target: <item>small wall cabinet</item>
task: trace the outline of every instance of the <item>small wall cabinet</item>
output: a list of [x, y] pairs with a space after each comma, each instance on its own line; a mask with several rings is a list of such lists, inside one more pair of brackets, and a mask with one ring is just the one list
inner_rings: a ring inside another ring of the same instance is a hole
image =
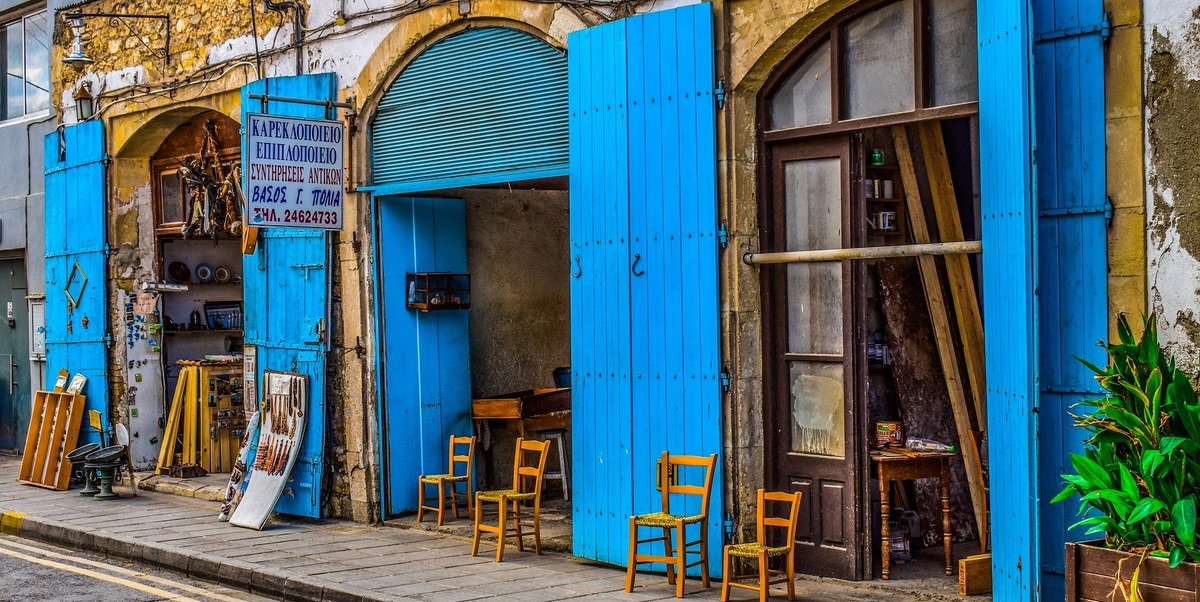
[[406, 274], [406, 307], [423, 311], [453, 309], [468, 309], [470, 305], [470, 275], [466, 273], [448, 273], [419, 272]]

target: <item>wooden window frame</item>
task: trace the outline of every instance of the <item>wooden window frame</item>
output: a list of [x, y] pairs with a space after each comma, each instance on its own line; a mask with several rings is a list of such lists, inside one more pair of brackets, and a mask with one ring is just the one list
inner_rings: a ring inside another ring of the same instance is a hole
[[[177, 238], [182, 237], [183, 221], [173, 222], [164, 222], [164, 200], [161, 181], [162, 175], [179, 169], [186, 155], [182, 156], [151, 160], [150, 171], [155, 220], [155, 232], [158, 237]], [[223, 165], [236, 164], [240, 162], [241, 153], [239, 148], [231, 148], [218, 153]], [[186, 206], [181, 206], [181, 216], [186, 217], [187, 210]]]
[[[901, 0], [868, 0], [823, 25], [811, 34], [805, 42], [768, 77], [758, 103], [758, 118], [760, 137], [764, 144], [930, 120], [942, 120], [978, 114], [978, 101], [939, 106], [928, 106], [932, 99], [931, 30], [929, 3], [937, 0], [913, 0], [913, 23], [914, 98], [915, 108], [909, 111], [847, 119], [847, 99], [844, 88], [846, 50], [844, 33], [847, 25], [858, 18]], [[804, 60], [826, 40], [830, 41], [831, 63], [831, 120], [825, 123], [774, 129], [766, 129], [771, 122], [771, 100], [784, 82]]]

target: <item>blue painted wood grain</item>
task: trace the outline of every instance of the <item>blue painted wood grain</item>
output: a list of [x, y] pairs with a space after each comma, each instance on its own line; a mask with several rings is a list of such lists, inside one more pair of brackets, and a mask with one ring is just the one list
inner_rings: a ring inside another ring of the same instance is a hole
[[[89, 377], [84, 389], [86, 409], [100, 412], [102, 425], [110, 429], [106, 336], [108, 332], [106, 265], [106, 183], [105, 171], [106, 149], [103, 123], [97, 120], [68, 126], [50, 133], [44, 138], [45, 184], [46, 334], [48, 378], [52, 381], [60, 368]], [[84, 420], [78, 443], [108, 443]], [[78, 304], [71, 308], [68, 291]]]
[[[1055, 32], [1101, 24], [1104, 8], [1099, 0], [1033, 0], [1033, 21], [1034, 41], [1034, 89], [1038, 158], [1036, 169], [1039, 247], [1038, 260], [1039, 283], [1038, 308], [1040, 354], [1039, 449], [1041, 592], [1043, 599], [1061, 599], [1065, 594], [1064, 541], [1084, 539], [1082, 531], [1068, 532], [1067, 526], [1078, 520], [1073, 503], [1051, 505], [1047, 501], [1062, 488], [1061, 474], [1070, 470], [1069, 453], [1081, 451], [1086, 433], [1073, 427], [1068, 408], [1088, 393], [1102, 395], [1090, 373], [1074, 356], [1098, 363], [1104, 362], [1104, 351], [1094, 344], [1107, 334], [1107, 220], [1101, 208], [1106, 203], [1103, 44], [1099, 30], [1085, 35], [1055, 36]], [[1055, 215], [1064, 210], [1074, 211], [1073, 215]]]
[[382, 197], [376, 200], [377, 232], [374, 264], [379, 288], [377, 314], [380, 324], [378, 345], [382, 400], [381, 420], [385, 433], [381, 452], [384, 471], [385, 511], [389, 516], [417, 509], [418, 475], [447, 471], [446, 447], [449, 436], [472, 433], [468, 311], [455, 310], [422, 312], [406, 309], [406, 275], [410, 272], [467, 272], [465, 203], [461, 199], [437, 198]]
[[983, 303], [988, 382], [987, 405], [990, 428], [989, 439], [994, 592], [995, 600], [1025, 601], [1038, 599], [1040, 550], [1037, 539], [1040, 521], [1037, 482], [1029, 477], [1038, 473], [1037, 360], [1039, 356], [1036, 297], [1038, 242], [1035, 235], [1033, 108], [1032, 104], [1030, 7], [1027, 0], [979, 0], [978, 9], [981, 195], [983, 230]]
[[[309, 399], [308, 420], [298, 456], [284, 494], [274, 508], [276, 512], [311, 517], [321, 516], [321, 484], [324, 470], [325, 385], [328, 320], [329, 259], [328, 236], [326, 231], [290, 228], [267, 228], [260, 232], [255, 254], [244, 256], [245, 343], [257, 347], [260, 384], [264, 370], [294, 372], [309, 375]], [[249, 98], [251, 94], [267, 94], [273, 97], [336, 101], [337, 75], [330, 73], [261, 79], [242, 87], [242, 124], [246, 113], [263, 112], [263, 103]], [[273, 100], [266, 104], [266, 112], [273, 115], [325, 119], [325, 107]], [[247, 149], [243, 148], [243, 162], [249, 155]]]
[[[574, 33], [568, 38], [571, 124], [571, 232], [573, 257], [583, 258], [581, 275], [572, 282], [573, 419], [576, 471], [574, 546], [577, 555], [622, 565], [627, 561], [629, 513], [659, 510], [659, 495], [655, 488], [655, 462], [663, 452], [703, 455], [721, 452], [721, 423], [716, 221], [716, 179], [713, 23], [710, 5], [697, 5], [628, 18]], [[722, 474], [718, 468], [710, 511], [710, 570], [719, 574], [723, 511]]]

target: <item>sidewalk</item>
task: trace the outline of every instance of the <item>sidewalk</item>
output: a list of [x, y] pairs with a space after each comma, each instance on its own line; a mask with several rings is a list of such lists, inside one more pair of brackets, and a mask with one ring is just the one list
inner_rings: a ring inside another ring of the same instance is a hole
[[[132, 498], [126, 485], [118, 489], [123, 499], [105, 502], [78, 496], [78, 488], [60, 493], [15, 482], [19, 460], [0, 456], [0, 532], [172, 569], [197, 578], [291, 600], [328, 601], [426, 601], [457, 602], [469, 600], [602, 600], [633, 601], [673, 599], [673, 590], [661, 575], [640, 574], [633, 594], [623, 593], [624, 571], [618, 568], [587, 563], [563, 555], [522, 553], [509, 546], [503, 563], [494, 563], [494, 547], [486, 537], [476, 558], [469, 555], [470, 539], [422, 530], [364, 525], [341, 521], [306, 522], [273, 517], [264, 531], [252, 531], [216, 521], [217, 503], [144, 491]], [[852, 583], [806, 577], [797, 584], [799, 601], [869, 601], [958, 600], [932, 592], [924, 581]], [[697, 578], [687, 581], [688, 598], [719, 600], [720, 584], [703, 591]], [[753, 593], [734, 591], [733, 600], [751, 600]]]

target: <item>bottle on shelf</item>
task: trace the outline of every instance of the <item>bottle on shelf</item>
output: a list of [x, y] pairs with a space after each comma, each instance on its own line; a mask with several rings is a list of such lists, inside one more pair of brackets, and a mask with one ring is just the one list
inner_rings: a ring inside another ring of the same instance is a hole
[[946, 444], [929, 439], [909, 437], [906, 441], [905, 447], [911, 450], [918, 451], [944, 451], [951, 452], [955, 451], [955, 446]]

